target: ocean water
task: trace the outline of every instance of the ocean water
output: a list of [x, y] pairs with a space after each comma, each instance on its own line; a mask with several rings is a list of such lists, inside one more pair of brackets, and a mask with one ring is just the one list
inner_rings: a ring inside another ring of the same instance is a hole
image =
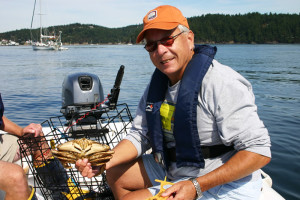
[[[69, 50], [65, 51], [51, 52], [34, 51], [28, 46], [6, 47], [0, 46], [0, 90], [5, 106], [5, 116], [22, 126], [26, 126], [30, 122], [40, 123], [51, 117], [60, 115], [62, 83], [65, 76], [76, 72], [87, 72], [95, 74], [100, 78], [105, 96], [110, 92], [120, 65], [124, 65], [125, 69], [118, 103], [127, 103], [134, 117], [136, 106], [149, 80], [154, 68], [147, 53], [141, 45], [90, 45], [88, 46], [69, 46]], [[269, 131], [272, 143], [272, 161], [263, 170], [273, 178], [273, 188], [287, 199], [300, 199], [300, 176], [298, 172], [300, 165], [300, 138], [300, 45], [216, 45], [218, 49], [216, 57], [218, 61], [231, 67], [243, 75], [252, 83], [255, 95], [259, 114]]]

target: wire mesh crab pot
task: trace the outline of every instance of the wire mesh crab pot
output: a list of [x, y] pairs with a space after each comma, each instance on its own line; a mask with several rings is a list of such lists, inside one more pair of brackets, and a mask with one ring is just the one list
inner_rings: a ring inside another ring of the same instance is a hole
[[[106, 177], [105, 172], [92, 178], [82, 177], [73, 164], [67, 169], [63, 167], [61, 163], [57, 158], [47, 156], [50, 151], [58, 145], [75, 139], [84, 138], [96, 141], [102, 144], [108, 145], [111, 149], [117, 145], [127, 133], [131, 127], [132, 117], [127, 104], [120, 104], [113, 110], [90, 111], [83, 114], [74, 115], [72, 119], [66, 120], [64, 116], [51, 117], [50, 119], [42, 123], [44, 136], [36, 138], [30, 137], [23, 137], [18, 140], [22, 157], [22, 164], [24, 168], [28, 167], [28, 178], [32, 180], [32, 184], [35, 189], [37, 194], [41, 194], [41, 199], [51, 199], [55, 200], [64, 199], [70, 200], [99, 199], [114, 199], [111, 191], [106, 182]], [[39, 154], [39, 160], [31, 155]]]

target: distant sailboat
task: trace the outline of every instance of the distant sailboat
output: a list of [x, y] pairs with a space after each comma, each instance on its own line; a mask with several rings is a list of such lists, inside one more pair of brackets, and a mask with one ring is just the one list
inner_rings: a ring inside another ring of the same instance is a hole
[[59, 36], [57, 40], [57, 44], [58, 48], [57, 50], [68, 50], [68, 48], [67, 47], [63, 47], [61, 40], [61, 35], [62, 31], [59, 31]]
[[60, 30], [58, 38], [55, 34], [51, 35], [49, 33], [47, 29], [42, 27], [42, 8], [41, 10], [42, 5], [41, 0], [40, 1], [40, 13], [39, 11], [40, 19], [39, 40], [37, 41], [32, 41], [34, 40], [32, 32], [32, 26], [35, 13], [36, 0], [35, 0], [31, 24], [31, 30], [30, 28], [31, 33], [31, 37], [32, 45], [33, 50], [64, 50], [69, 49], [62, 46], [61, 37], [61, 32]]

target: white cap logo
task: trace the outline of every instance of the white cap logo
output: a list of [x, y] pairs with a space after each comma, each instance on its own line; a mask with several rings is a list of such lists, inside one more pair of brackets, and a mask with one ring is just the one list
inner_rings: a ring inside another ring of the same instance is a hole
[[158, 11], [155, 10], [151, 11], [148, 15], [148, 20], [151, 20], [156, 18], [157, 16], [157, 12]]

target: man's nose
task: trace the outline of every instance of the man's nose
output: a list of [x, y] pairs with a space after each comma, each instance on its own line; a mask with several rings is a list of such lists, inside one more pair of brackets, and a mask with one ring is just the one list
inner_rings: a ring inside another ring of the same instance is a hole
[[158, 41], [157, 44], [157, 52], [160, 54], [164, 53], [167, 49], [167, 47], [160, 43], [162, 42]]

